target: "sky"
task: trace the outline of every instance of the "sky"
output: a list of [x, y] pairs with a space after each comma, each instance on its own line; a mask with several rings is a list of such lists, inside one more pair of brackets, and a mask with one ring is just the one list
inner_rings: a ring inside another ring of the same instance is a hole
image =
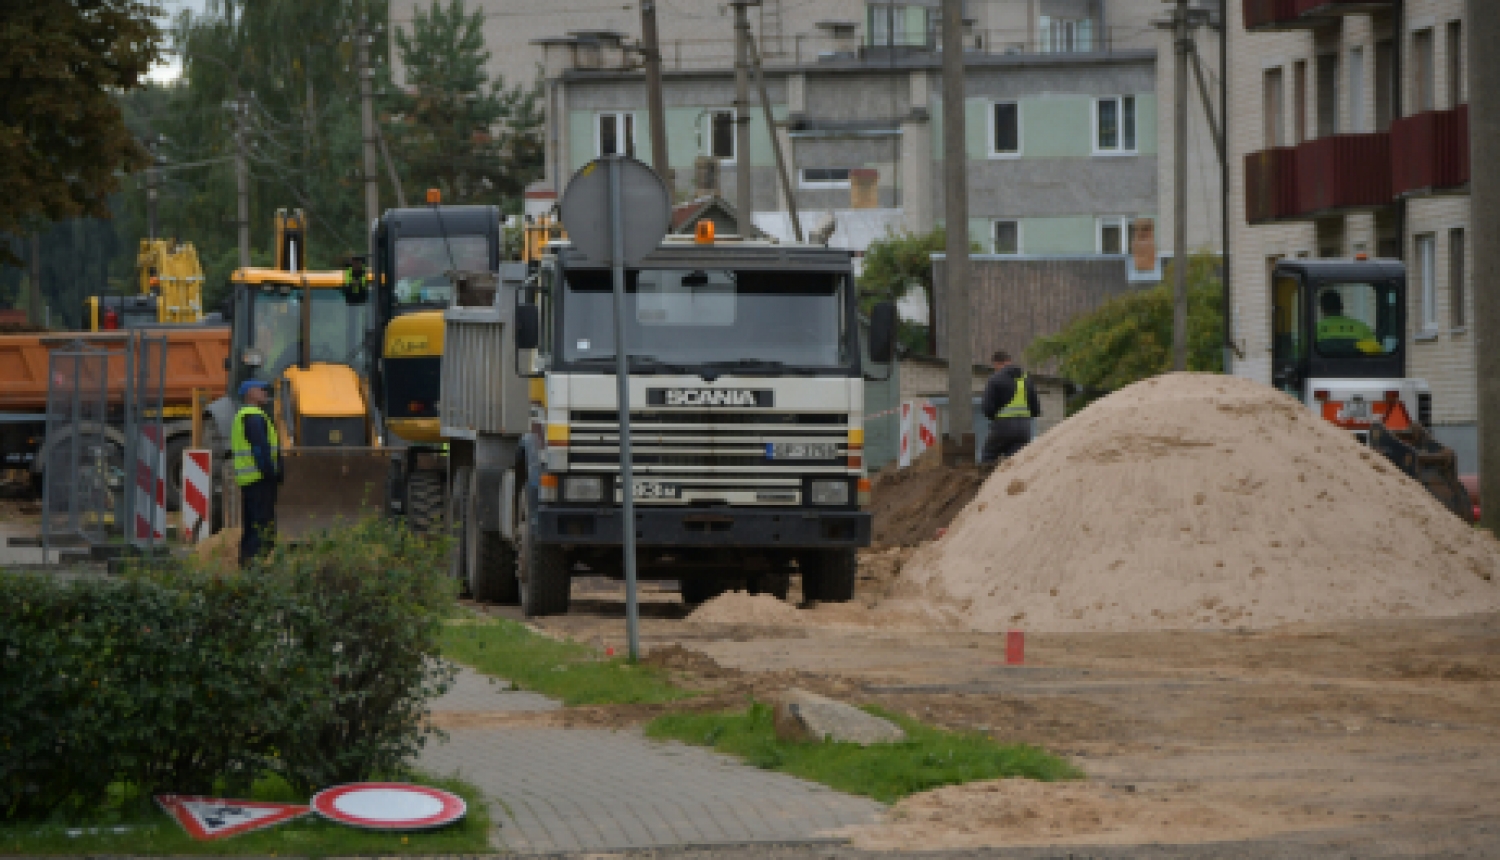
[[[158, 64], [148, 75], [149, 79], [163, 83], [174, 81], [181, 76], [181, 60], [174, 55], [169, 54], [164, 57], [164, 62]], [[187, 9], [192, 10], [196, 15], [205, 12], [208, 0], [158, 0], [166, 13], [165, 25], [182, 10]]]

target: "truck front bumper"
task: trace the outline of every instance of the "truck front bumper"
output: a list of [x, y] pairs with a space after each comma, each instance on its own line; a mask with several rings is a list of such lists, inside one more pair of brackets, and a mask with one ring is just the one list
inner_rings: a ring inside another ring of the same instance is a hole
[[[871, 514], [856, 510], [780, 509], [756, 509], [713, 507], [635, 507], [636, 545], [667, 547], [825, 548], [869, 546], [871, 539]], [[588, 546], [618, 546], [622, 544], [622, 510], [616, 507], [563, 507], [541, 506], [536, 517], [537, 538], [543, 543]]]

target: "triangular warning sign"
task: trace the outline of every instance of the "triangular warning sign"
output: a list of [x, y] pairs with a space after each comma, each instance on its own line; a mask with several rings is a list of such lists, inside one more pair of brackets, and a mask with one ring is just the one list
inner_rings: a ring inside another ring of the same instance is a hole
[[154, 798], [164, 811], [176, 819], [193, 838], [200, 840], [219, 839], [271, 826], [305, 815], [311, 811], [310, 806], [207, 797], [165, 794]]

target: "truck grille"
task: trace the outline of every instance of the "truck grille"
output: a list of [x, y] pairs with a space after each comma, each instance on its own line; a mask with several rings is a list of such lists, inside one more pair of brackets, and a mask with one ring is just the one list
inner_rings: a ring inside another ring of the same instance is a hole
[[[783, 413], [673, 410], [631, 413], [634, 480], [675, 486], [680, 494], [677, 498], [637, 498], [637, 504], [705, 504], [794, 505], [803, 502], [804, 479], [811, 477], [846, 478], [851, 474], [848, 465], [848, 416], [844, 413]], [[577, 410], [570, 413], [569, 474], [608, 474], [613, 484], [619, 472], [619, 443], [617, 423], [613, 411]], [[788, 443], [835, 443], [834, 458], [773, 460], [766, 455], [769, 444]]]

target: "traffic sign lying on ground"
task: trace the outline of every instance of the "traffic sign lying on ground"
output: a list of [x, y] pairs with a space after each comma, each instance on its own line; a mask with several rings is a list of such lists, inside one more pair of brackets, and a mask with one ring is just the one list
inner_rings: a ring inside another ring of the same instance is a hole
[[371, 782], [336, 786], [320, 792], [312, 798], [312, 809], [329, 820], [360, 828], [378, 830], [415, 830], [436, 828], [458, 821], [466, 814], [466, 801], [452, 793], [425, 786], [399, 783], [375, 783]]
[[281, 823], [308, 814], [312, 810], [308, 805], [276, 803], [196, 796], [166, 794], [155, 796], [154, 800], [196, 840], [211, 840], [233, 836]]

